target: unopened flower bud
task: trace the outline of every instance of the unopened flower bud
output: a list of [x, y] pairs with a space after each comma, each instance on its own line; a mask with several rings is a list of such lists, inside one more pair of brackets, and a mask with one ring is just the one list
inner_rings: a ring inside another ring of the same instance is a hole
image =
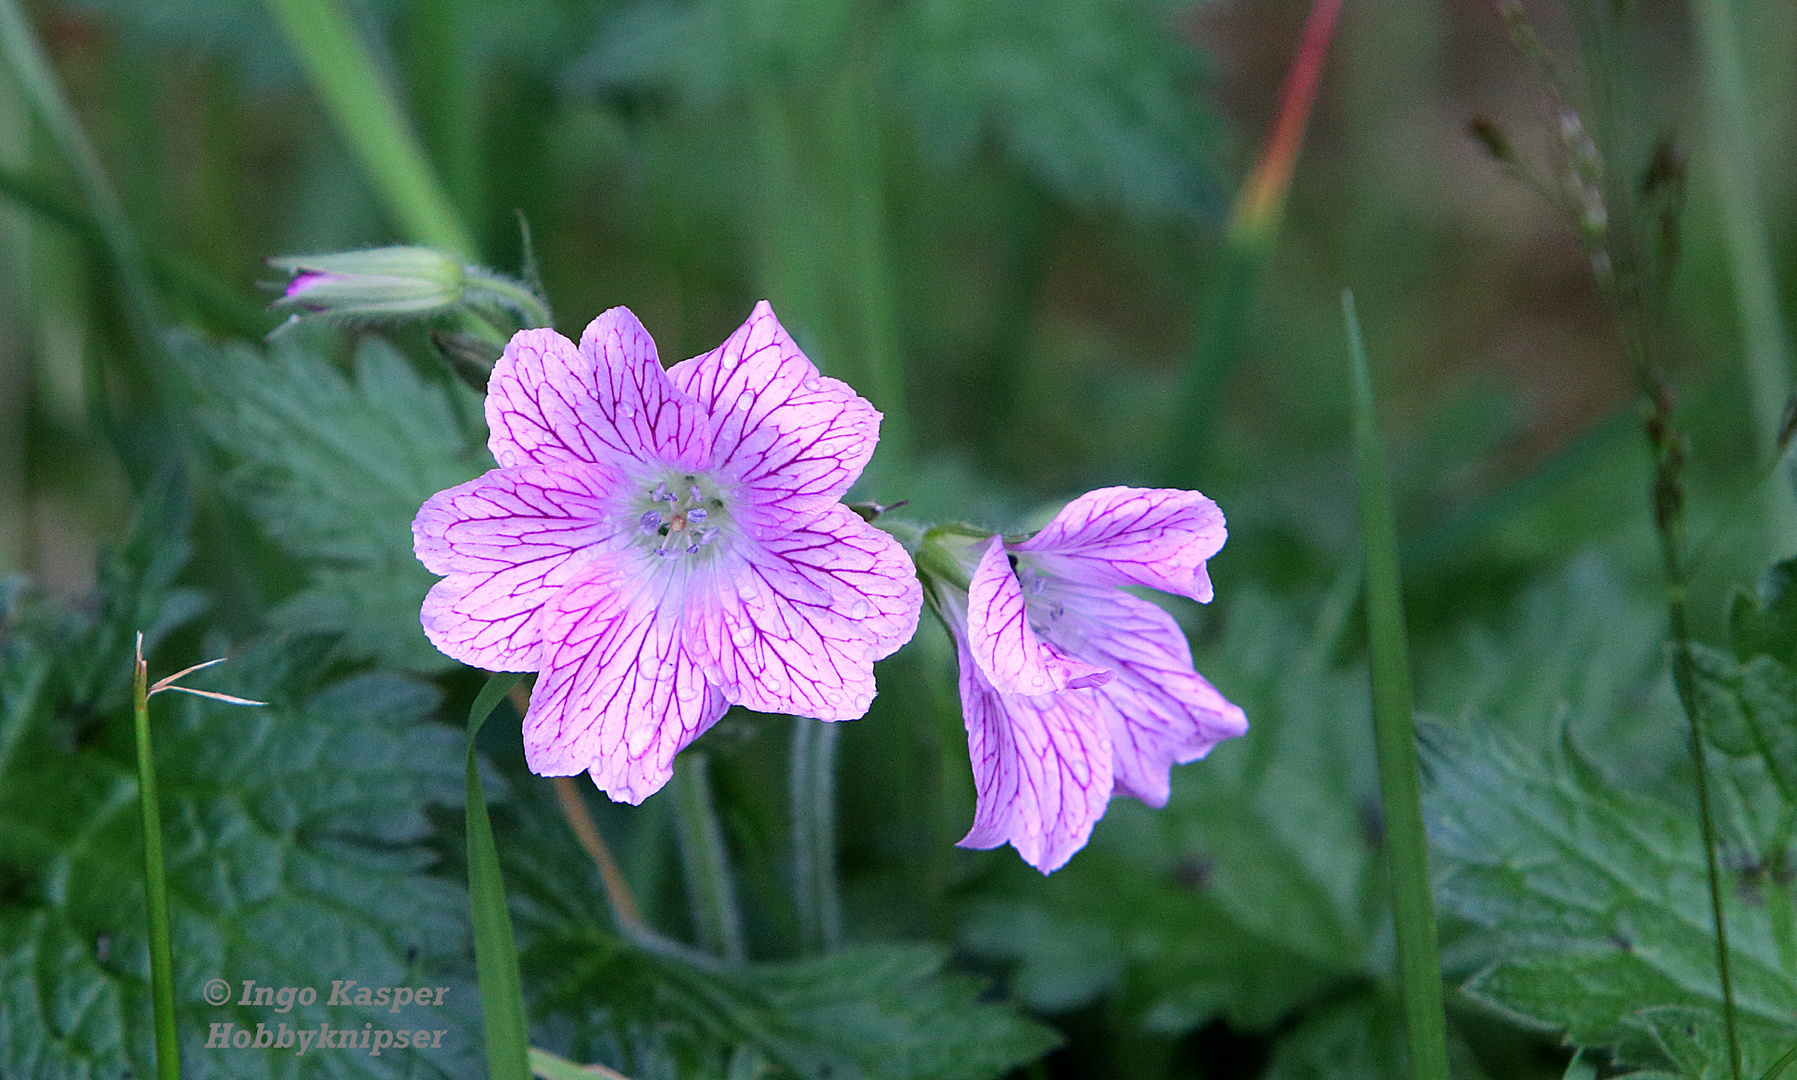
[[463, 263], [451, 256], [427, 247], [398, 246], [319, 255], [286, 257], [268, 260], [270, 265], [294, 275], [285, 292], [271, 307], [293, 311], [296, 315], [349, 320], [366, 319], [423, 318], [445, 312], [462, 302], [467, 286], [467, 271]]

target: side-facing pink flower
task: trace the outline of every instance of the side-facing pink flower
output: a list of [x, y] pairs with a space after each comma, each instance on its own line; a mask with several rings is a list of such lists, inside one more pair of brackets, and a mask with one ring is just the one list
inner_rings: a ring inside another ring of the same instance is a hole
[[1045, 529], [1020, 542], [938, 528], [925, 542], [934, 600], [958, 647], [962, 704], [978, 797], [975, 822], [960, 846], [989, 849], [1010, 842], [1026, 862], [1048, 874], [1083, 847], [1114, 792], [1159, 807], [1168, 801], [1170, 766], [1200, 759], [1219, 741], [1246, 732], [1245, 715], [1196, 672], [1184, 634], [1164, 610], [1123, 590], [1125, 586], [1145, 586], [1207, 602], [1213, 597], [1205, 563], [1226, 541], [1224, 518], [1212, 500], [1192, 491], [1114, 487], [1090, 492], [1067, 504]]
[[669, 780], [673, 756], [734, 705], [836, 721], [864, 716], [875, 692], [872, 665], [912, 636], [921, 604], [921, 589], [903, 547], [839, 502], [874, 452], [881, 414], [844, 383], [820, 375], [763, 302], [718, 349], [663, 370], [649, 334], [628, 310], [614, 307], [590, 323], [577, 346], [550, 329], [515, 334], [492, 372], [485, 408], [498, 469], [427, 500], [414, 521], [415, 553], [432, 572], [448, 575], [429, 592], [421, 614], [426, 635], [447, 655], [488, 670], [540, 672], [522, 730], [528, 765], [541, 776], [587, 772], [612, 798], [638, 804]]

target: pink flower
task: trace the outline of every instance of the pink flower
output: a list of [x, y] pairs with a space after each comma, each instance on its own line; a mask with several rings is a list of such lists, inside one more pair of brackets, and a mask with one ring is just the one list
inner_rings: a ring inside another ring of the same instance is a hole
[[978, 796], [975, 822], [960, 846], [989, 849], [1010, 842], [1026, 862], [1048, 874], [1082, 848], [1115, 792], [1159, 808], [1168, 801], [1170, 766], [1200, 759], [1219, 741], [1246, 732], [1245, 715], [1195, 671], [1185, 636], [1166, 612], [1122, 588], [1143, 585], [1208, 603], [1213, 591], [1204, 564], [1226, 540], [1224, 520], [1215, 503], [1194, 491], [1113, 487], [1090, 492], [1069, 503], [1045, 529], [1020, 542], [944, 529], [933, 530], [920, 553], [933, 583], [933, 601], [956, 640], [960, 666], [960, 690]]
[[587, 772], [612, 798], [638, 804], [669, 780], [673, 757], [733, 705], [835, 721], [862, 717], [875, 693], [872, 665], [913, 635], [922, 592], [903, 547], [839, 502], [874, 452], [881, 414], [844, 383], [818, 374], [763, 301], [721, 347], [664, 371], [648, 333], [628, 310], [616, 307], [592, 321], [577, 347], [550, 329], [525, 330], [513, 337], [491, 375], [486, 411], [496, 470], [428, 499], [413, 522], [417, 557], [442, 579], [423, 603], [426, 635], [447, 655], [485, 669], [540, 672], [522, 730], [527, 762], [541, 776]]

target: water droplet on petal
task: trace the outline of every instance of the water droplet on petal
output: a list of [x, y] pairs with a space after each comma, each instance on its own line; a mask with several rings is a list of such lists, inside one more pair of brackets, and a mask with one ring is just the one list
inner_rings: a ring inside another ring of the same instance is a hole
[[868, 611], [868, 605], [864, 599], [860, 598], [856, 598], [849, 607], [849, 614], [851, 618], [859, 619], [865, 617]]

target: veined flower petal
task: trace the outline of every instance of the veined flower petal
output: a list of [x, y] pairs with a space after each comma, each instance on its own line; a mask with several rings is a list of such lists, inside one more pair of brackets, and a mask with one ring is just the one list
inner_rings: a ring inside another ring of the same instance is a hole
[[1096, 821], [1103, 815], [1112, 791], [1112, 755], [1107, 732], [1091, 701], [1097, 690], [1074, 690], [1034, 697], [1001, 693], [984, 679], [968, 650], [964, 634], [956, 634], [960, 666], [960, 693], [977, 796], [974, 824], [958, 846], [989, 849], [1010, 842], [1025, 861], [1045, 874], [1055, 871], [1084, 846]]
[[1201, 759], [1221, 740], [1245, 734], [1248, 725], [1243, 710], [1228, 701], [1195, 670], [1186, 638], [1171, 616], [1151, 602], [1111, 587], [1060, 584], [1055, 595], [1066, 608], [1068, 627], [1083, 633], [1076, 647], [1082, 657], [1110, 668], [1114, 678], [1095, 694], [1111, 740], [1116, 790], [1154, 807], [1164, 806], [1169, 796], [1169, 768]]
[[622, 477], [609, 467], [571, 463], [563, 466], [498, 469], [435, 495], [424, 504], [413, 522], [415, 554], [430, 571], [449, 575], [433, 587], [422, 606], [421, 621], [429, 639], [448, 656], [490, 670], [534, 670], [539, 656], [536, 614], [579, 567], [579, 553], [609, 538], [610, 506]]
[[1110, 487], [1089, 492], [1068, 503], [1047, 526], [1026, 541], [1011, 545], [1012, 551], [1029, 554], [1044, 571], [1058, 577], [1115, 585], [1141, 585], [1209, 602], [1214, 592], [1204, 563], [1220, 550], [1228, 536], [1223, 515], [1214, 502], [1196, 491]]
[[1066, 655], [1040, 637], [1031, 625], [1022, 586], [1010, 565], [1002, 538], [995, 536], [989, 543], [971, 579], [968, 595], [968, 632], [971, 654], [986, 678], [997, 690], [1009, 694], [1038, 695], [1103, 684], [1110, 676], [1105, 669]]
[[586, 772], [612, 799], [638, 805], [671, 778], [673, 756], [723, 716], [729, 704], [704, 678], [700, 666], [683, 646], [677, 611], [662, 611], [663, 599], [656, 590], [671, 581], [670, 575], [642, 575], [628, 556], [601, 556], [558, 593], [542, 612], [543, 666], [522, 726], [527, 763], [535, 774], [552, 776]]
[[686, 585], [688, 632], [692, 650], [704, 659], [707, 673], [731, 702], [762, 712], [784, 712], [826, 720], [852, 720], [865, 714], [875, 692], [872, 662], [891, 653], [914, 633], [921, 605], [921, 590], [902, 545], [838, 505], [807, 523], [744, 544], [693, 575]]
[[821, 507], [837, 501], [860, 475], [876, 446], [881, 414], [843, 381], [821, 375], [780, 324], [768, 302], [761, 301], [744, 324], [715, 350], [674, 365], [668, 373], [676, 385], [698, 402], [711, 419], [716, 467], [733, 476], [759, 501]]
[[659, 363], [654, 343], [635, 316], [623, 308], [613, 308], [588, 325], [578, 348], [552, 329], [528, 329], [514, 335], [491, 373], [485, 410], [490, 431], [489, 446], [499, 466], [581, 461], [594, 463], [633, 460], [647, 464], [701, 467], [711, 455], [710, 429], [701, 408], [671, 382]]

